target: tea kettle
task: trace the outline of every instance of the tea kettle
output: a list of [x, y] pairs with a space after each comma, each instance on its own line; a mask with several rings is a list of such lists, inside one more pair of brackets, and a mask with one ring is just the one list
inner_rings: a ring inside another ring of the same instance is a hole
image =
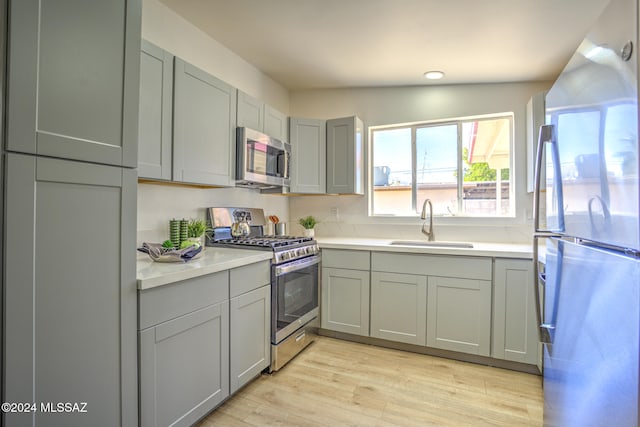
[[231, 235], [234, 237], [246, 237], [250, 235], [250, 230], [249, 221], [251, 221], [251, 217], [250, 212], [241, 210], [237, 210], [233, 212], [234, 221], [231, 227]]

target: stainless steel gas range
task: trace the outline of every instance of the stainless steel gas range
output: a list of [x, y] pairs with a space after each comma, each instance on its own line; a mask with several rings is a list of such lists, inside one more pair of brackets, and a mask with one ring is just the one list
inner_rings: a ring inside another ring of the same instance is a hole
[[[206, 243], [211, 246], [228, 247], [272, 251], [273, 255], [271, 266], [271, 357], [270, 372], [277, 371], [315, 339], [316, 321], [319, 311], [318, 299], [319, 295], [320, 257], [318, 246], [313, 238], [305, 237], [264, 235], [265, 216], [262, 209], [250, 208], [209, 208], [207, 212], [210, 223], [214, 231], [213, 237]], [[249, 222], [249, 228], [233, 226], [238, 217]], [[243, 235], [231, 235], [238, 234], [240, 230], [245, 230]]]

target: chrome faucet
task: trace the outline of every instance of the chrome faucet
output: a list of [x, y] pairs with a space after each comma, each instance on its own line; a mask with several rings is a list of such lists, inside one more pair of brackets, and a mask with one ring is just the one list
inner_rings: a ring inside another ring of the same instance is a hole
[[[428, 241], [434, 241], [435, 239], [433, 228], [433, 208], [432, 203], [429, 199], [425, 199], [422, 209], [421, 215], [421, 219], [425, 221], [422, 226], [421, 232], [428, 237]], [[427, 203], [429, 206], [429, 227], [427, 231], [426, 227], [426, 207]]]

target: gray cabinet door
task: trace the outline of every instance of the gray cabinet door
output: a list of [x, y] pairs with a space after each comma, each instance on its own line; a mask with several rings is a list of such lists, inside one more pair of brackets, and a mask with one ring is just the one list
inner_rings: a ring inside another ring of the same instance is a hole
[[236, 89], [202, 70], [175, 57], [174, 80], [173, 180], [182, 182], [223, 186], [233, 186], [235, 182], [235, 137], [236, 115]]
[[263, 131], [264, 109], [265, 106], [263, 102], [258, 100], [243, 92], [238, 90], [237, 93], [237, 127], [247, 127], [261, 132]]
[[289, 130], [287, 115], [266, 104], [264, 110], [264, 133], [285, 142], [289, 142], [288, 128]]
[[259, 374], [270, 365], [270, 309], [271, 287], [267, 285], [236, 297], [230, 300], [230, 393], [235, 392]]
[[369, 336], [369, 306], [370, 284], [369, 271], [354, 270], [331, 268], [322, 268], [321, 327], [325, 329], [365, 336]]
[[135, 170], [116, 167], [18, 154], [8, 154], [6, 164], [5, 270], [4, 297], [5, 332], [4, 400], [11, 402], [87, 402], [87, 413], [5, 413], [5, 424], [11, 426], [34, 425], [61, 426], [129, 426], [137, 424], [137, 315], [135, 255], [136, 181]]
[[491, 281], [442, 277], [428, 277], [428, 293], [427, 346], [485, 356], [489, 356], [490, 350], [491, 320]]
[[427, 278], [423, 276], [393, 273], [371, 272], [371, 336], [410, 344], [425, 345], [426, 339], [427, 309]]
[[225, 301], [166, 322], [140, 332], [140, 361], [141, 409], [140, 418], [142, 426], [191, 426], [229, 396], [229, 302]]
[[144, 178], [171, 180], [172, 122], [173, 70], [173, 55], [143, 39], [142, 44], [140, 63], [140, 97], [139, 120], [138, 171], [139, 176]]
[[494, 298], [492, 341], [492, 357], [531, 364], [536, 364], [538, 359], [539, 347], [536, 322], [532, 266], [532, 260], [517, 260], [495, 259]]
[[7, 95], [7, 149], [12, 151], [131, 167], [137, 166], [138, 111], [140, 51], [140, 29], [141, 1], [121, 0], [73, 0], [62, 2], [34, 0], [16, 0], [10, 2], [9, 17]]
[[291, 193], [316, 194], [325, 193], [326, 185], [326, 122], [322, 120], [298, 118], [290, 118], [290, 139], [292, 154], [290, 169], [290, 176], [291, 180], [290, 189]]
[[364, 159], [363, 136], [363, 123], [357, 116], [327, 120], [326, 179], [326, 192], [332, 194], [364, 194]]

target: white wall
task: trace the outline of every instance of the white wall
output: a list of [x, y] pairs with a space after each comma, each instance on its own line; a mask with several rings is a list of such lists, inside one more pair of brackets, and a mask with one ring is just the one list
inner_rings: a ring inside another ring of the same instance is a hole
[[264, 74], [255, 67], [197, 28], [158, 0], [143, 0], [142, 19], [142, 37], [177, 56], [256, 98], [269, 104], [285, 114], [289, 114], [289, 93], [287, 89]]
[[[365, 127], [380, 125], [426, 121], [495, 113], [514, 112], [515, 173], [514, 178], [516, 197], [517, 219], [489, 219], [435, 218], [435, 232], [438, 240], [502, 241], [523, 243], [530, 242], [531, 230], [531, 197], [526, 191], [526, 162], [525, 107], [531, 95], [550, 88], [551, 82], [534, 83], [484, 84], [472, 85], [403, 87], [399, 88], [367, 88], [293, 91], [290, 98], [291, 114], [300, 117], [328, 119], [356, 114], [363, 120]], [[319, 236], [340, 236], [424, 238], [420, 233], [421, 220], [414, 218], [376, 218], [368, 216], [368, 196], [304, 196], [291, 198], [290, 205], [290, 216], [294, 219], [311, 214], [317, 216], [323, 222], [315, 229]], [[331, 216], [331, 208], [338, 208], [338, 218]]]
[[284, 221], [288, 221], [288, 200], [285, 196], [267, 195], [262, 195], [255, 190], [228, 188], [213, 189], [174, 187], [156, 184], [138, 184], [138, 229], [137, 240], [138, 246], [143, 242], [161, 242], [167, 239], [169, 235], [168, 223], [170, 219], [206, 218], [205, 208], [213, 206], [235, 206], [259, 208], [263, 208], [266, 215], [276, 215]]
[[[251, 95], [266, 102], [285, 113], [289, 113], [289, 94], [286, 89], [265, 75], [256, 68], [189, 23], [157, 0], [143, 0], [142, 25], [142, 37]], [[230, 188], [226, 189], [208, 189], [148, 184], [138, 184], [138, 233], [137, 237], [138, 245], [142, 242], [160, 242], [168, 238], [168, 221], [173, 218], [205, 218], [205, 208], [212, 206], [262, 207], [266, 214], [275, 214], [286, 221], [288, 217], [288, 201], [286, 197], [262, 195], [256, 190]]]

